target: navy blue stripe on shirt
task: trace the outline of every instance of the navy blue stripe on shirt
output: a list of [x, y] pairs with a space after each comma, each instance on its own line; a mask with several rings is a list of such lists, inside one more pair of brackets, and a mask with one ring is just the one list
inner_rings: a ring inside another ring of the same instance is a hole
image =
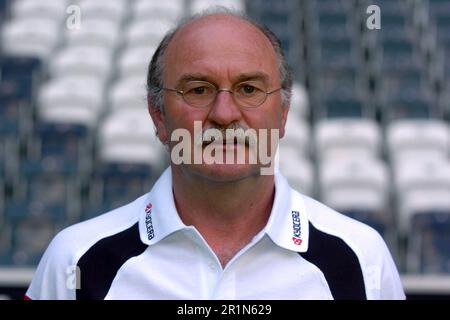
[[79, 268], [80, 280], [80, 289], [76, 289], [76, 300], [100, 300], [105, 298], [118, 271], [125, 262], [131, 258], [139, 255], [143, 253], [148, 246], [140, 241], [138, 222], [131, 227], [121, 232], [103, 239], [94, 244], [80, 259], [77, 264]]
[[358, 258], [352, 249], [341, 239], [335, 236], [328, 234], [317, 229], [309, 222], [309, 238], [308, 251], [304, 253], [299, 253], [302, 257], [319, 268], [323, 273], [328, 284], [334, 299], [367, 299], [365, 291], [364, 280], [361, 267]]

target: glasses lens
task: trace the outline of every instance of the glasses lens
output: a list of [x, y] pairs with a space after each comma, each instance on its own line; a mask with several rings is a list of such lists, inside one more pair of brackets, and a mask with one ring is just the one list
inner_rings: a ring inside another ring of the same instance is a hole
[[184, 86], [183, 91], [184, 92], [183, 96], [186, 102], [190, 105], [196, 107], [205, 107], [209, 105], [214, 99], [216, 94], [216, 88], [211, 84], [206, 82], [198, 81], [193, 81], [188, 83]]
[[262, 84], [257, 82], [245, 82], [237, 85], [234, 89], [235, 98], [239, 104], [245, 107], [256, 107], [262, 104], [265, 100], [267, 95], [264, 88]]

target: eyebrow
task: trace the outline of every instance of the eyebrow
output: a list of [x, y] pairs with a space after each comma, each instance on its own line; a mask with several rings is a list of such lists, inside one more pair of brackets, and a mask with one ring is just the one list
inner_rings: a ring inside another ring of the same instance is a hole
[[[257, 80], [262, 81], [267, 84], [269, 81], [269, 77], [267, 74], [257, 71], [255, 72], [243, 73], [234, 78], [234, 83], [238, 83], [246, 81], [253, 81]], [[215, 81], [210, 76], [200, 73], [188, 73], [190, 74], [185, 74], [181, 76], [177, 82], [177, 86], [187, 82], [194, 81], [205, 81], [210, 83], [215, 84]]]

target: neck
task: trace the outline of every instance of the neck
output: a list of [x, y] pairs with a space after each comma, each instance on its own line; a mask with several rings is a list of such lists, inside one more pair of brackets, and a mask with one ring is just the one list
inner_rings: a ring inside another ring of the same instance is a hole
[[181, 219], [186, 225], [193, 225], [201, 234], [218, 257], [223, 266], [243, 247], [248, 244], [251, 240], [267, 223], [272, 207], [274, 196], [274, 176], [253, 175], [237, 181], [227, 182], [210, 181], [197, 175], [186, 172], [179, 167], [172, 167], [173, 183], [173, 190], [176, 206]]

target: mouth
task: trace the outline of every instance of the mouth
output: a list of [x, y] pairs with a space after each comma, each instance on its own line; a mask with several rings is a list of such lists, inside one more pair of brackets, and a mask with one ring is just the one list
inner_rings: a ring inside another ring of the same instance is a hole
[[212, 141], [204, 141], [203, 143], [203, 147], [205, 147], [211, 144], [218, 146], [222, 145], [223, 148], [227, 148], [241, 146], [249, 146], [249, 139], [247, 136], [243, 142], [242, 139], [239, 139], [235, 137], [231, 139], [222, 139], [218, 141], [216, 141], [213, 137]]

